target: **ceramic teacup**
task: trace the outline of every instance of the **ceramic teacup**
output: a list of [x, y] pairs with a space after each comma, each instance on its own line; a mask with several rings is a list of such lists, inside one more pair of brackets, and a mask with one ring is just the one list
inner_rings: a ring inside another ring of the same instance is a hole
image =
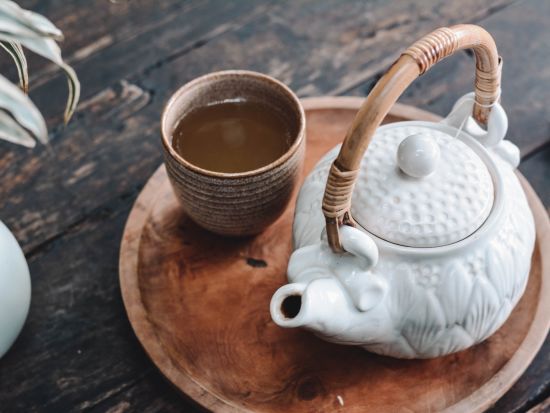
[[[197, 224], [215, 233], [231, 236], [253, 235], [260, 232], [277, 219], [285, 209], [291, 197], [302, 168], [305, 149], [305, 118], [304, 111], [297, 96], [286, 86], [277, 80], [266, 75], [249, 71], [232, 70], [212, 73], [198, 78], [181, 87], [169, 100], [163, 112], [161, 122], [161, 133], [166, 167], [169, 178], [175, 193], [185, 211]], [[224, 173], [207, 170], [192, 164], [182, 157], [172, 146], [172, 136], [179, 120], [193, 110], [213, 103], [227, 101], [234, 99], [241, 99], [267, 105], [280, 113], [291, 128], [292, 142], [288, 150], [280, 157], [271, 163], [258, 169], [235, 173]]]

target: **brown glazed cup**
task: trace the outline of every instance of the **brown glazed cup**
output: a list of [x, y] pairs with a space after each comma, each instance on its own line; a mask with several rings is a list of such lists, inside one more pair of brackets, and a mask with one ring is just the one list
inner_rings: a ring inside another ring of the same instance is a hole
[[[277, 219], [285, 209], [291, 197], [302, 168], [305, 149], [305, 115], [299, 100], [291, 90], [280, 82], [268, 76], [255, 72], [239, 70], [231, 70], [212, 73], [198, 78], [181, 87], [169, 100], [164, 109], [161, 121], [161, 131], [164, 155], [167, 172], [174, 191], [185, 211], [197, 224], [215, 233], [230, 236], [256, 235]], [[179, 120], [193, 109], [214, 103], [237, 98], [264, 104], [279, 112], [291, 127], [294, 140], [287, 152], [273, 162], [258, 169], [237, 173], [223, 173], [206, 170], [191, 164], [176, 152], [172, 146], [172, 134]]]

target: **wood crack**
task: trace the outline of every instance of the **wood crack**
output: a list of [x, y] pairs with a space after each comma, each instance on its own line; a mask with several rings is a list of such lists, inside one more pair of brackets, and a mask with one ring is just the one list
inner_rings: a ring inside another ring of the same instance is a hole
[[[375, 68], [370, 68], [350, 82], [342, 85], [328, 92], [328, 94], [339, 95], [344, 95], [348, 93], [352, 90], [359, 87], [364, 83], [371, 83], [372, 78], [380, 78], [387, 70], [391, 63], [396, 60], [401, 52], [401, 50], [392, 54], [387, 58], [377, 64]], [[503, 10], [517, 2], [519, 0], [512, 0], [501, 4], [489, 7], [476, 14], [472, 15], [470, 19], [464, 19], [465, 21], [470, 20], [471, 23], [478, 23], [495, 13]], [[380, 32], [389, 31], [395, 28], [402, 28], [403, 24], [412, 23], [412, 20], [405, 20], [397, 24], [389, 24], [378, 29], [369, 34], [371, 38], [375, 38]], [[467, 53], [473, 58], [473, 54], [469, 51], [464, 51]], [[446, 19], [446, 16], [440, 15], [440, 19]]]
[[536, 406], [533, 406], [525, 407], [530, 409], [527, 413], [544, 413], [550, 411], [550, 391], [545, 395], [546, 399], [542, 401], [538, 402]]
[[533, 145], [530, 145], [526, 147], [522, 150], [521, 157], [521, 162], [524, 162], [528, 160], [542, 151], [547, 150], [545, 149], [550, 148], [550, 136], [544, 139], [544, 140]]
[[30, 249], [25, 251], [25, 255], [28, 261], [34, 260], [37, 256], [51, 248], [54, 243], [78, 231], [84, 224], [98, 220], [103, 220], [115, 216], [125, 210], [131, 208], [134, 200], [142, 189], [145, 183], [142, 183], [131, 190], [117, 196], [103, 203], [87, 213], [80, 218], [61, 230], [55, 233], [50, 237], [44, 240]]
[[76, 409], [76, 411], [83, 412], [88, 412], [102, 405], [106, 402], [120, 394], [127, 391], [135, 386], [140, 382], [148, 375], [152, 372], [152, 369], [148, 369], [148, 370], [140, 375], [134, 379], [124, 383], [99, 396], [99, 397], [94, 400], [81, 403]]
[[237, 19], [237, 22], [229, 22], [218, 26], [202, 37], [194, 41], [187, 46], [160, 59], [146, 67], [136, 75], [139, 76], [147, 76], [154, 71], [175, 60], [189, 53], [206, 45], [213, 40], [220, 37], [225, 34], [232, 31], [237, 30], [245, 25], [259, 15], [266, 13], [275, 6], [272, 5], [266, 5], [245, 18], [241, 20]]

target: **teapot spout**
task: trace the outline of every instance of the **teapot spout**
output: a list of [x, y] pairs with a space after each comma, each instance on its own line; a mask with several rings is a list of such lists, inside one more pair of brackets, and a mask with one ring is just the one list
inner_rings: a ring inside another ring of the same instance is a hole
[[338, 281], [332, 278], [320, 278], [307, 283], [294, 283], [288, 284], [278, 289], [272, 298], [270, 306], [271, 317], [276, 324], [286, 328], [303, 327], [325, 336], [333, 336], [341, 334], [349, 328], [349, 323], [355, 321], [357, 312], [353, 304]]
[[303, 326], [306, 318], [306, 313], [305, 306], [303, 306], [303, 297], [308, 284], [302, 283], [292, 283], [283, 286], [278, 289], [271, 299], [270, 308], [271, 316], [274, 322], [281, 327], [290, 328], [299, 327]]

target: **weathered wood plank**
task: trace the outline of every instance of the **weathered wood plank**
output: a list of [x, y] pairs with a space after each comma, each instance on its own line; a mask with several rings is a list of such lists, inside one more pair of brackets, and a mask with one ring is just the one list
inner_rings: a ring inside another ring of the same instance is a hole
[[117, 394], [116, 394], [90, 409], [90, 413], [100, 413], [104, 412], [115, 413], [130, 412], [151, 413], [155, 412], [170, 413], [179, 413], [183, 411], [187, 413], [197, 413], [205, 411], [193, 401], [186, 398], [182, 395], [164, 379], [158, 371], [154, 370], [141, 380], [134, 385]]
[[292, 86], [299, 95], [304, 96], [341, 93], [362, 79], [367, 79], [387, 68], [404, 47], [437, 26], [481, 19], [496, 8], [506, 7], [511, 1], [495, 1], [480, 7], [478, 2], [471, 1], [442, 5], [434, 0], [409, 4], [401, 2], [340, 2], [332, 0], [323, 2], [302, 1], [295, 6], [276, 9], [245, 26], [240, 30], [233, 31], [207, 47], [193, 52], [192, 57], [195, 64], [190, 73], [175, 73], [176, 77], [166, 76], [170, 71], [187, 65], [192, 56], [185, 56], [172, 62], [172, 68], [150, 71], [144, 83], [159, 92], [172, 91], [181, 80], [188, 80], [189, 74], [230, 67], [246, 67], [267, 72]]
[[521, 413], [538, 403], [541, 399], [550, 396], [550, 371], [547, 370], [550, 363], [550, 341], [548, 338], [530, 366], [518, 381], [487, 413]]
[[530, 409], [527, 413], [544, 413], [550, 411], [550, 397], [545, 400], [539, 404]]
[[538, 152], [522, 162], [519, 168], [521, 172], [525, 175], [537, 193], [539, 197], [548, 210], [550, 211], [550, 144], [546, 148]]
[[152, 367], [145, 357], [127, 321], [120, 295], [117, 277], [118, 248], [122, 229], [132, 201], [127, 198], [97, 212], [29, 260], [33, 283], [32, 305], [27, 323], [15, 346], [0, 362], [0, 410], [8, 412], [25, 411], [49, 411], [56, 412], [79, 411], [95, 405], [130, 386], [151, 371]]

